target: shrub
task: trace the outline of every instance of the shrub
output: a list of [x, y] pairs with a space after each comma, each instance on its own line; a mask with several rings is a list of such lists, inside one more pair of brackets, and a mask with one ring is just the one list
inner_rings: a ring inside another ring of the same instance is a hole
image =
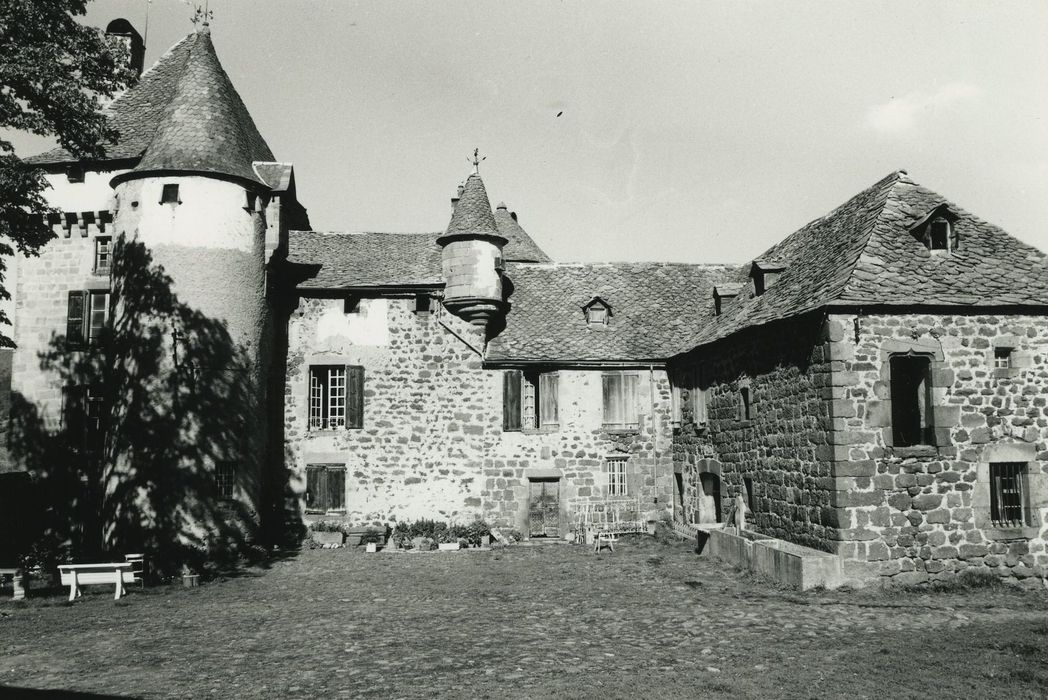
[[384, 531], [379, 530], [372, 528], [370, 528], [360, 536], [360, 545], [365, 545], [371, 543], [381, 544], [383, 541]]

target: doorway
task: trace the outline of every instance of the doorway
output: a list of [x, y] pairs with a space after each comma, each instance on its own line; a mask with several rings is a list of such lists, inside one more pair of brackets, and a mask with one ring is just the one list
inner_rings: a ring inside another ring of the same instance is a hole
[[534, 479], [529, 482], [529, 537], [560, 537], [560, 504], [559, 491], [560, 483], [559, 479]]

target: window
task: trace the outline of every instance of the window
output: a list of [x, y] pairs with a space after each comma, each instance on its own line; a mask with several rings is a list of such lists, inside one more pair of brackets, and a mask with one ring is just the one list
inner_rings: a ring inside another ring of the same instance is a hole
[[182, 202], [179, 198], [179, 184], [164, 184], [162, 188], [161, 204], [179, 204]]
[[359, 314], [361, 310], [361, 301], [360, 297], [354, 296], [349, 296], [344, 301], [344, 313], [349, 314]]
[[607, 372], [602, 375], [603, 403], [603, 423], [606, 428], [636, 428], [639, 424], [638, 409], [637, 405], [639, 377], [636, 373], [624, 372]]
[[68, 166], [66, 171], [67, 181], [70, 183], [82, 183], [85, 179], [85, 172], [84, 168], [78, 165]]
[[364, 368], [359, 366], [340, 366], [320, 365], [309, 367], [309, 429], [362, 428], [363, 406], [363, 388]]
[[431, 310], [431, 297], [427, 294], [417, 294], [415, 297], [415, 314], [429, 314]]
[[554, 428], [559, 424], [559, 375], [555, 372], [547, 372], [508, 370], [504, 373], [503, 402], [504, 418], [503, 431], [519, 431], [523, 429]]
[[934, 435], [931, 405], [930, 357], [925, 356], [912, 355], [898, 355], [890, 357], [890, 389], [893, 443], [897, 448], [922, 444], [934, 444]]
[[71, 343], [77, 345], [85, 343], [94, 344], [98, 342], [104, 329], [109, 322], [111, 307], [111, 296], [108, 290], [93, 290], [91, 291], [72, 291], [68, 293], [66, 339]]
[[1013, 349], [1009, 347], [994, 347], [994, 367], [997, 369], [1008, 369], [1012, 367], [1012, 355]]
[[743, 477], [744, 493], [747, 511], [751, 513], [755, 510], [753, 505], [755, 504], [752, 477]]
[[66, 436], [73, 451], [90, 459], [101, 459], [105, 443], [104, 400], [101, 386], [68, 385], [63, 390], [62, 421]]
[[608, 478], [607, 496], [627, 496], [627, 483], [626, 472], [627, 458], [610, 457], [606, 459]]
[[995, 527], [1006, 528], [1027, 526], [1026, 479], [1026, 465], [1022, 463], [990, 463], [991, 521]]
[[307, 481], [306, 500], [305, 508], [307, 512], [317, 512], [340, 511], [345, 509], [345, 466], [336, 464], [321, 464], [317, 465], [307, 465], [306, 472]]
[[583, 307], [586, 321], [589, 326], [596, 326], [600, 327], [609, 325], [611, 314], [611, 307], [599, 297], [595, 297]]
[[747, 421], [751, 420], [751, 403], [750, 386], [744, 385], [739, 387], [739, 399], [737, 420], [742, 421]]
[[221, 461], [216, 463], [215, 468], [215, 480], [218, 497], [223, 500], [230, 500], [234, 499], [236, 480], [236, 463], [229, 461]]
[[929, 235], [930, 239], [929, 246], [930, 250], [941, 250], [949, 252], [950, 248], [950, 223], [944, 219], [939, 219], [931, 222], [929, 230]]
[[100, 236], [95, 238], [94, 270], [95, 274], [109, 274], [110, 270], [112, 254], [111, 247], [111, 238], [107, 236]]

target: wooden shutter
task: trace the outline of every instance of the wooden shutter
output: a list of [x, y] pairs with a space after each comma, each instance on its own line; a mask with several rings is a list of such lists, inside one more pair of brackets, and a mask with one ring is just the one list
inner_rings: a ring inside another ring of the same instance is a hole
[[324, 509], [326, 498], [325, 494], [327, 485], [325, 479], [325, 473], [323, 467], [307, 467], [306, 473], [307, 479], [306, 510], [320, 510]]
[[622, 424], [621, 405], [622, 383], [622, 375], [617, 373], [607, 373], [602, 375], [603, 405], [603, 420], [604, 424], [613, 426]]
[[328, 468], [326, 473], [327, 479], [327, 491], [328, 501], [326, 505], [326, 509], [342, 510], [345, 506], [345, 470], [340, 468]]
[[360, 366], [346, 366], [346, 427], [351, 428], [363, 428], [364, 393], [364, 368]]
[[67, 318], [67, 324], [66, 337], [69, 342], [76, 344], [82, 343], [85, 338], [85, 309], [86, 293], [82, 291], [70, 291], [68, 295]]
[[539, 376], [539, 412], [540, 426], [559, 424], [559, 410], [558, 406], [559, 390], [559, 374], [555, 373], [544, 373]]
[[699, 367], [694, 369], [692, 380], [691, 397], [692, 401], [693, 421], [695, 425], [700, 426], [707, 423], [706, 399], [706, 394], [705, 389], [701, 387], [702, 381], [701, 371]]
[[521, 390], [522, 372], [518, 370], [508, 370], [504, 372], [503, 403], [504, 422], [503, 429], [507, 431], [521, 431]]
[[623, 418], [623, 423], [630, 426], [637, 425], [639, 421], [637, 401], [639, 378], [637, 374], [626, 374], [622, 376], [622, 386], [623, 384], [622, 399], [623, 403], [621, 411]]

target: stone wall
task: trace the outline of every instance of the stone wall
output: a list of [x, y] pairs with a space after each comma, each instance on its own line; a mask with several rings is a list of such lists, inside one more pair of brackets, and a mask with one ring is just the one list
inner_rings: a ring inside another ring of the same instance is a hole
[[[830, 343], [836, 382], [840, 384], [832, 405], [835, 434], [835, 470], [841, 488], [847, 487], [850, 495], [837, 511], [844, 535], [840, 551], [853, 574], [873, 573], [910, 583], [945, 577], [972, 566], [1034, 583], [1032, 577], [1045, 574], [1048, 507], [1048, 327], [1043, 316], [975, 314], [832, 315], [835, 342]], [[889, 357], [907, 353], [926, 356], [931, 362], [929, 435], [935, 444], [909, 447], [893, 446]], [[989, 464], [995, 462], [1025, 463], [1028, 506], [1026, 527], [1002, 529], [990, 522]], [[994, 347], [1011, 348], [1010, 368], [995, 369]]]
[[[832, 509], [839, 495], [827, 456], [830, 437], [829, 409], [832, 390], [831, 366], [827, 353], [828, 330], [817, 315], [741, 332], [675, 360], [670, 370], [681, 387], [681, 424], [674, 434], [673, 444], [675, 467], [679, 474], [678, 520], [697, 523], [702, 475], [710, 472], [720, 478], [720, 513], [725, 517], [735, 496], [746, 495], [744, 478], [751, 482], [753, 510], [747, 517], [751, 527], [763, 533], [827, 551], [835, 552], [839, 535]], [[705, 428], [695, 426], [689, 396], [697, 367], [706, 393], [708, 422]], [[749, 389], [750, 419], [746, 419], [740, 406], [742, 387]]]
[[[434, 313], [416, 313], [413, 296], [390, 296], [362, 299], [357, 313], [346, 313], [343, 298], [303, 298], [290, 318], [284, 433], [290, 481], [299, 495], [305, 491], [305, 469], [308, 464], [333, 464], [346, 466], [345, 513], [330, 514], [358, 525], [427, 517], [462, 522], [478, 517], [527, 532], [530, 481], [554, 480], [559, 490], [561, 533], [570, 530], [572, 505], [582, 500], [603, 501], [607, 487], [606, 455], [628, 455], [629, 489], [647, 512], [668, 508], [672, 481], [669, 386], [663, 369], [632, 368], [640, 374], [639, 396], [640, 429], [630, 431], [603, 430], [601, 370], [559, 369], [559, 427], [554, 430], [503, 432], [503, 369], [484, 368], [480, 353], [485, 342], [482, 330], [440, 309]], [[308, 430], [308, 367], [315, 364], [343, 364], [364, 366], [364, 416], [362, 429]], [[656, 428], [652, 429], [652, 403]]]

